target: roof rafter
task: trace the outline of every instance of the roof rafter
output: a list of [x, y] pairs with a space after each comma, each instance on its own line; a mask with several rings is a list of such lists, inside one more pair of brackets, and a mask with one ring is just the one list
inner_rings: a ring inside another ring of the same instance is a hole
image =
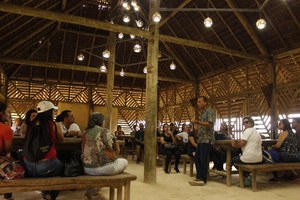
[[[240, 12], [234, 11], [233, 11], [235, 15], [236, 15], [238, 19], [244, 27], [245, 29], [248, 33], [257, 47], [261, 53], [261, 54], [265, 56], [268, 55], [268, 52], [266, 48], [261, 40], [257, 35], [247, 20], [244, 15], [243, 16]], [[233, 0], [226, 0], [227, 3], [231, 9], [236, 9], [237, 7], [237, 6]]]
[[[35, 17], [58, 21], [90, 27], [110, 31], [117, 32], [121, 32], [129, 34], [134, 34], [138, 36], [142, 36], [149, 39], [151, 33], [147, 31], [142, 30], [135, 28], [113, 24], [103, 22], [92, 19], [86, 18], [48, 11], [19, 6], [7, 3], [0, 3], [0, 11], [7, 12]], [[228, 55], [232, 55], [249, 59], [254, 60], [267, 60], [267, 57], [253, 55], [235, 50], [233, 50], [222, 47], [201, 42], [188, 40], [165, 35], [160, 35], [160, 40], [167, 42], [170, 42], [174, 43], [208, 50], [226, 54]]]
[[[51, 68], [64, 69], [76, 71], [82, 71], [86, 72], [99, 73], [99, 69], [95, 67], [82, 66], [78, 65], [65, 64], [48, 62], [31, 60], [17, 59], [13, 59], [0, 57], [0, 62], [4, 63], [15, 64], [31, 66], [40, 67]], [[191, 83], [190, 81], [172, 78], [166, 77], [160, 77], [159, 75], [158, 80], [161, 81], [173, 82], [184, 83]], [[141, 78], [145, 79], [146, 75], [127, 72], [126, 71], [126, 76], [131, 77]], [[115, 75], [120, 75], [120, 71], [115, 71]]]
[[[174, 11], [171, 13], [171, 14], [164, 18], [164, 19], [161, 23], [160, 21], [159, 27], [161, 27], [166, 23], [180, 11], [178, 10]], [[182, 9], [183, 8], [193, 0], [186, 0], [178, 6], [178, 9]]]

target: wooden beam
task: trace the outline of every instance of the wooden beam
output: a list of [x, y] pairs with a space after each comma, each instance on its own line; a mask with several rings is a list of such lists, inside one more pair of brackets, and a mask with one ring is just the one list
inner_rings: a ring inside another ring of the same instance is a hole
[[[0, 11], [24, 15], [52, 20], [62, 22], [80, 25], [114, 32], [122, 32], [128, 34], [133, 34], [144, 37], [148, 39], [150, 36], [150, 32], [131, 27], [113, 24], [103, 22], [93, 19], [87, 18], [71, 15], [38, 9], [19, 6], [7, 3], [0, 3]], [[253, 55], [234, 50], [229, 49], [206, 43], [167, 36], [168, 35], [160, 35], [160, 40], [167, 42], [170, 42], [178, 44], [183, 45], [199, 48], [235, 56], [249, 59], [254, 60], [266, 60], [266, 57]]]
[[[81, 71], [95, 73], [99, 73], [99, 68], [97, 67], [92, 67], [77, 65], [65, 64], [48, 62], [31, 60], [17, 59], [13, 59], [0, 57], [0, 62], [4, 63], [13, 64], [25, 65], [39, 67], [53, 68], [71, 70], [77, 71]], [[166, 77], [158, 77], [158, 80], [161, 81], [171, 82], [182, 83], [186, 84], [187, 83], [191, 83], [191, 81], [179, 79], [170, 78]], [[125, 76], [129, 77], [140, 78], [145, 79], [147, 75], [141, 74], [126, 72]], [[115, 75], [120, 75], [120, 71], [115, 71]]]
[[182, 45], [188, 46], [196, 48], [204, 49], [210, 51], [214, 51], [220, 53], [226, 54], [249, 59], [251, 60], [264, 61], [268, 61], [268, 58], [263, 56], [255, 55], [250, 54], [239, 51], [226, 48], [215, 45], [210, 44], [197, 41], [195, 41], [179, 38], [174, 37], [165, 35], [160, 35], [160, 40], [163, 41], [177, 44]]
[[297, 26], [298, 30], [300, 30], [300, 24], [298, 19], [297, 18], [297, 17], [294, 12], [289, 5], [288, 2], [284, 1], [283, 2], [292, 18], [293, 18], [293, 20]]
[[[268, 55], [268, 51], [267, 50], [263, 44], [262, 40], [259, 38], [253, 29], [252, 25], [251, 27], [245, 16], [240, 13], [241, 12], [235, 11], [234, 12], [234, 13], [237, 17], [248, 33], [257, 47], [260, 51], [262, 55], [266, 56]], [[236, 9], [237, 7], [234, 1], [232, 0], [226, 0], [227, 3], [231, 9]]]
[[171, 14], [164, 18], [162, 22], [160, 22], [159, 27], [161, 27], [166, 23], [179, 12], [179, 9], [182, 9], [183, 8], [193, 0], [186, 0], [178, 6], [178, 10], [176, 10], [171, 13]]
[[62, 22], [80, 25], [108, 31], [116, 32], [120, 32], [128, 34], [133, 34], [137, 36], [141, 36], [147, 38], [149, 38], [150, 34], [150, 32], [142, 30], [137, 28], [133, 28], [126, 26], [119, 25], [107, 23], [108, 22], [102, 22], [98, 20], [87, 18], [71, 15], [49, 11], [47, 11], [40, 9], [25, 7], [20, 6], [8, 3], [4, 3], [0, 2], [0, 11], [5, 12], [23, 15], [46, 19], [54, 21]]

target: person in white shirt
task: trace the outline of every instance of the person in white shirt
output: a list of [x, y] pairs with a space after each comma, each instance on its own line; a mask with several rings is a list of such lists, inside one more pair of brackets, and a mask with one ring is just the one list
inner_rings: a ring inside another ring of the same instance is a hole
[[[232, 162], [233, 164], [238, 163], [243, 163], [241, 164], [250, 163], [261, 163], [263, 158], [262, 155], [262, 143], [261, 136], [258, 132], [254, 127], [254, 120], [250, 117], [244, 117], [243, 120], [243, 124], [245, 127], [245, 129], [240, 140], [232, 140], [231, 145], [235, 148], [241, 148], [242, 152], [242, 155], [240, 156], [233, 157]], [[244, 172], [245, 184], [245, 186], [250, 186], [251, 184], [251, 177], [249, 177], [249, 172]]]
[[72, 111], [68, 110], [63, 110], [61, 114], [57, 116], [56, 121], [61, 126], [64, 137], [81, 137], [82, 135], [82, 133], [79, 127], [75, 122], [75, 119], [73, 114]]

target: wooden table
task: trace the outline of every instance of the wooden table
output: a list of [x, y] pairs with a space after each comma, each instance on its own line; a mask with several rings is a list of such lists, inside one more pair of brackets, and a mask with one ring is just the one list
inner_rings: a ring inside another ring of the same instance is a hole
[[[233, 140], [216, 140], [214, 144], [214, 145], [224, 147], [226, 150], [226, 172], [224, 171], [215, 170], [213, 169], [209, 169], [209, 171], [210, 171], [223, 176], [226, 176], [226, 180], [227, 186], [231, 186], [231, 176], [232, 172], [231, 167], [231, 148], [232, 150], [231, 141]], [[271, 146], [271, 145], [276, 143], [276, 140], [272, 139], [263, 139], [262, 142], [262, 146], [264, 147]]]

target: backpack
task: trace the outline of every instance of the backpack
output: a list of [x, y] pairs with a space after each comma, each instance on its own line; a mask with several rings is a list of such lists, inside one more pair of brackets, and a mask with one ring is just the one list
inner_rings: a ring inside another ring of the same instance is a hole
[[[50, 150], [53, 144], [50, 128], [47, 130], [41, 125], [38, 123], [34, 123], [26, 135], [23, 150], [23, 154], [29, 162], [35, 162], [44, 158], [44, 157]], [[56, 128], [56, 124], [55, 127], [55, 131], [57, 134]]]

